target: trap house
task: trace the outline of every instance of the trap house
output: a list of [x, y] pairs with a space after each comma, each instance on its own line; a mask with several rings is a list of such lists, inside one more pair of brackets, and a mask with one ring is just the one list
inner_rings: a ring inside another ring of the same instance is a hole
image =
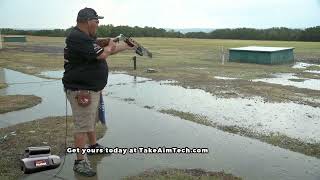
[[231, 48], [229, 50], [229, 61], [232, 62], [250, 63], [263, 64], [287, 64], [292, 63], [294, 62], [293, 47], [273, 47], [251, 46], [247, 46], [249, 47]]

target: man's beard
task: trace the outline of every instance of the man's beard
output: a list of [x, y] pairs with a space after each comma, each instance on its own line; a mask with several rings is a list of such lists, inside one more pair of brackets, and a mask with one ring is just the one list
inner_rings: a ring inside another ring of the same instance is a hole
[[97, 38], [96, 32], [89, 32], [89, 36], [94, 39], [98, 39]]

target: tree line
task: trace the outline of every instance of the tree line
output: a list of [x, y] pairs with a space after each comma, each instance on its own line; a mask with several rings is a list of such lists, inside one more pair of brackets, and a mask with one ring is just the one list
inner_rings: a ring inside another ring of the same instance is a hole
[[[148, 27], [143, 27], [133, 26], [135, 27], [125, 26], [101, 25], [97, 31], [97, 37], [114, 37], [121, 34], [132, 37], [158, 37], [181, 38], [189, 38], [212, 39], [230, 39], [253, 40], [272, 40], [295, 41], [311, 41], [320, 42], [320, 26], [312, 27], [304, 29], [293, 29], [282, 27], [277, 28], [261, 29], [247, 28], [225, 29], [217, 29], [207, 33], [205, 32], [189, 32], [184, 34], [180, 32], [172, 30], [166, 30], [162, 28]], [[2, 28], [1, 31], [2, 34], [19, 35], [48, 36], [57, 37], [65, 37], [70, 31], [72, 27], [66, 29], [40, 30], [19, 30], [6, 28]]]

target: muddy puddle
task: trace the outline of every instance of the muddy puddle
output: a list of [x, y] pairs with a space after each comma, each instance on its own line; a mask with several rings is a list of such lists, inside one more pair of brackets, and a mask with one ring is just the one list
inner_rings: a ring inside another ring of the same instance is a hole
[[[114, 73], [109, 76], [109, 86], [104, 90], [108, 129], [106, 135], [98, 142], [109, 147], [123, 147], [127, 148], [138, 147], [197, 147], [210, 149], [208, 154], [144, 154], [140, 153], [123, 155], [115, 154], [106, 157], [102, 156], [89, 157], [91, 164], [97, 168], [98, 174], [97, 179], [118, 179], [125, 176], [137, 174], [147, 169], [162, 168], [201, 168], [211, 171], [223, 171], [248, 179], [320, 179], [319, 169], [320, 165], [319, 159], [283, 149], [252, 139], [225, 132], [158, 112], [161, 109], [172, 109], [206, 115], [213, 121], [221, 124], [242, 126], [251, 128], [261, 132], [278, 131], [294, 137], [300, 137], [306, 140], [319, 141], [319, 120], [320, 110], [309, 106], [299, 105], [292, 103], [264, 103], [260, 98], [244, 99], [224, 99], [215, 97], [201, 90], [184, 88], [171, 85], [169, 81], [154, 82], [149, 79]], [[48, 80], [5, 69], [1, 74], [3, 78], [9, 84], [8, 88], [0, 90], [0, 95], [13, 94], [33, 94], [43, 98], [43, 102], [32, 108], [0, 115], [0, 127], [5, 127], [14, 124], [48, 116], [59, 116], [65, 114], [65, 98], [62, 86], [61, 80]], [[67, 156], [65, 165], [59, 176], [69, 179], [81, 179], [74, 175], [72, 168], [74, 154]], [[34, 179], [46, 176], [54, 170], [26, 176], [26, 179]], [[146, 106], [154, 107], [150, 109], [144, 108]], [[133, 101], [123, 101], [127, 98]]]

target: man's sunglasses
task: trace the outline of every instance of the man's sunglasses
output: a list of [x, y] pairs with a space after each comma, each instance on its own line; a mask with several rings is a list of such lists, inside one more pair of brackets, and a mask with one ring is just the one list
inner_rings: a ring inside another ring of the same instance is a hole
[[88, 19], [91, 20], [95, 20], [93, 21], [97, 24], [99, 24], [99, 20], [97, 19]]

